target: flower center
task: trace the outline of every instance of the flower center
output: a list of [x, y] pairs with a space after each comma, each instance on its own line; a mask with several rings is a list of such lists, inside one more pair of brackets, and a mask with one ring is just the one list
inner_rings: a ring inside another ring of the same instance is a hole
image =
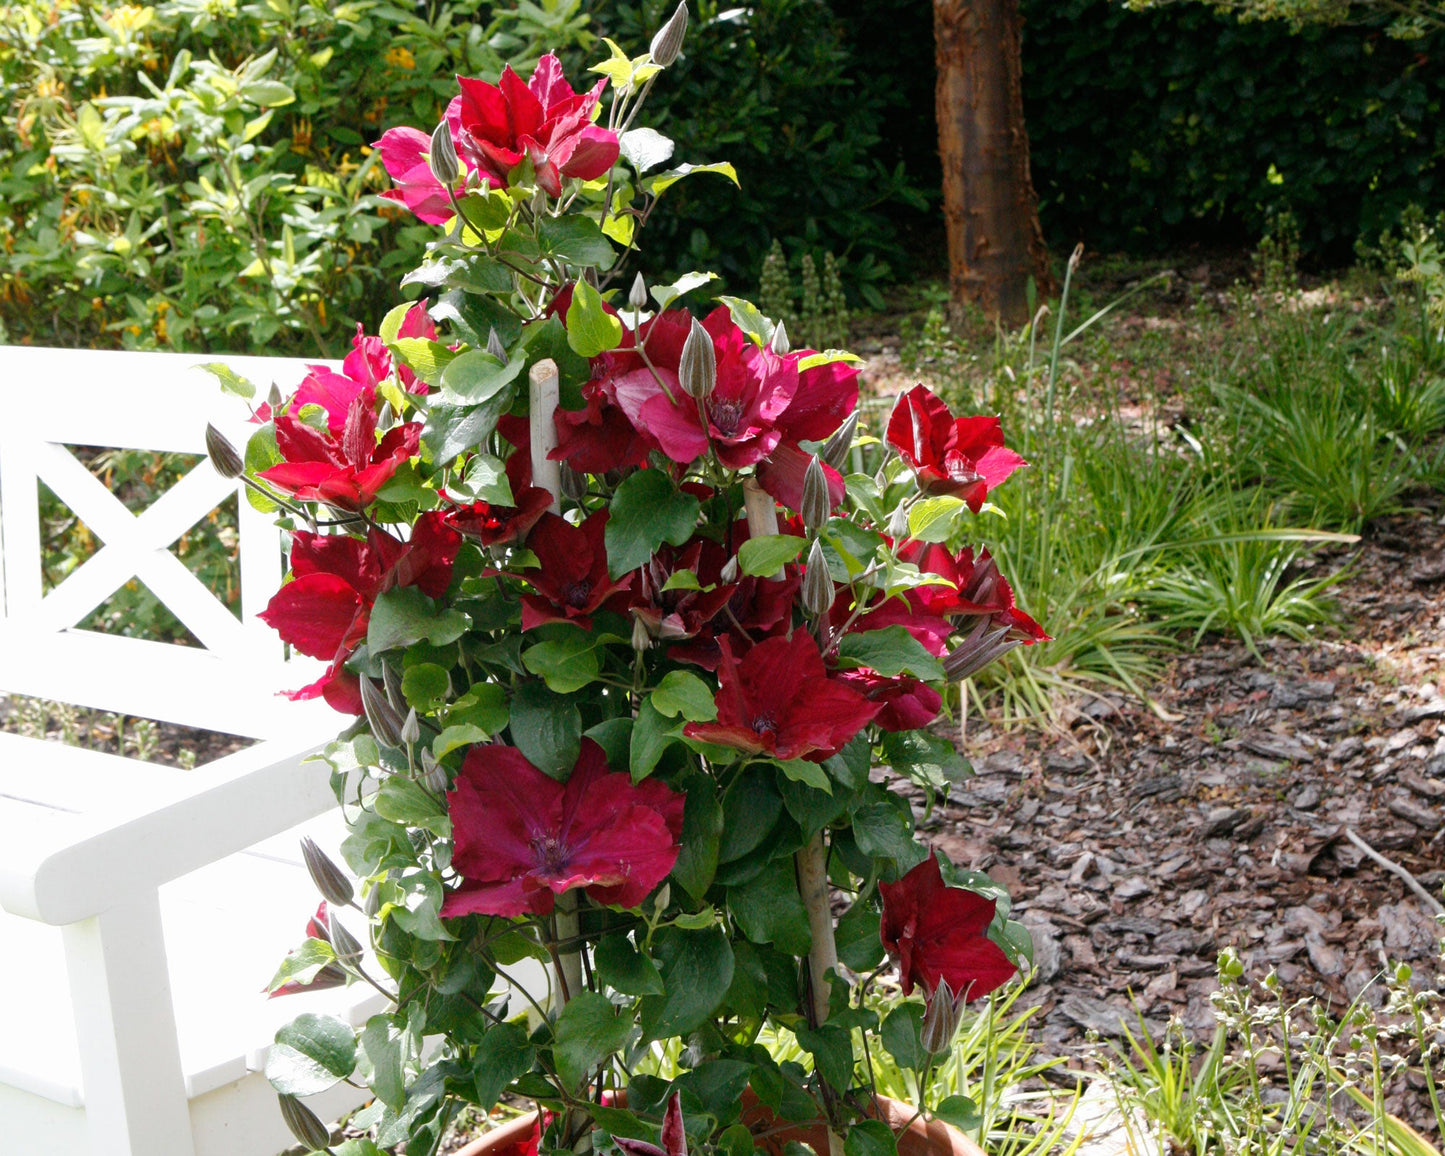
[[711, 422], [722, 435], [730, 437], [736, 435], [743, 413], [743, 404], [740, 400], [716, 399], [709, 403], [708, 410]]
[[567, 862], [568, 848], [559, 840], [550, 836], [538, 836], [532, 840], [532, 847], [539, 869], [546, 873], [554, 874], [560, 872]]
[[761, 735], [771, 733], [775, 734], [777, 730], [777, 723], [772, 715], [765, 713], [757, 716], [752, 720], [751, 727], [755, 733]]
[[566, 604], [574, 608], [581, 609], [587, 605], [593, 588], [592, 582], [586, 578], [570, 585], [566, 589], [564, 596]]

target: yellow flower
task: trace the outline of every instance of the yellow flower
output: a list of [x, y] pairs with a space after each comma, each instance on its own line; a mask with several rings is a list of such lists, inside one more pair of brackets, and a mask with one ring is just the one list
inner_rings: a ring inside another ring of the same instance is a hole
[[387, 50], [384, 56], [385, 63], [393, 67], [408, 71], [414, 70], [416, 62], [413, 54], [404, 46], [396, 45]]

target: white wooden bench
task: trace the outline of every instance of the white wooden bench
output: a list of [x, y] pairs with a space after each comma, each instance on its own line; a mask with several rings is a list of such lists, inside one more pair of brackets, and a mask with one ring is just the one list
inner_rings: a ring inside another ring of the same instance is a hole
[[[0, 1152], [7, 1156], [269, 1156], [292, 1143], [260, 1069], [276, 1027], [303, 1010], [331, 1012], [359, 1024], [382, 1005], [357, 987], [269, 1000], [261, 993], [284, 954], [299, 942], [318, 898], [299, 858], [297, 825], [329, 823], [333, 849], [341, 832], [324, 764], [301, 762], [344, 721], [321, 703], [293, 703], [275, 693], [316, 677], [309, 661], [283, 665], [276, 637], [255, 619], [284, 574], [280, 537], [270, 519], [239, 498], [241, 618], [237, 618], [186, 569], [169, 547], [238, 488], [204, 461], [137, 517], [116, 500], [66, 446], [112, 447], [204, 454], [204, 427], [211, 420], [239, 447], [245, 444], [247, 408], [196, 366], [215, 357], [0, 347], [0, 691], [247, 737], [256, 745], [187, 772], [11, 734], [0, 734], [0, 1098]], [[92, 610], [133, 577], [145, 583], [203, 646], [179, 646], [76, 629]], [[43, 481], [105, 545], [48, 593], [42, 589], [37, 481]], [[273, 380], [288, 390], [306, 373], [298, 361], [228, 357], [227, 363], [265, 390]], [[355, 1090], [343, 1085], [309, 1103], [326, 1119], [355, 1102]]]

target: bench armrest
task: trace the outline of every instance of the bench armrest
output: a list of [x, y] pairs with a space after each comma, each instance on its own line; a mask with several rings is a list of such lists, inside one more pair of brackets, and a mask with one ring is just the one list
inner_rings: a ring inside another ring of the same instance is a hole
[[336, 807], [325, 762], [302, 762], [320, 749], [314, 733], [290, 740], [270, 740], [211, 763], [162, 792], [145, 795], [131, 811], [77, 814], [56, 813], [31, 804], [0, 801], [10, 813], [0, 825], [0, 908], [55, 926], [87, 919], [134, 899], [138, 892], [153, 889]]

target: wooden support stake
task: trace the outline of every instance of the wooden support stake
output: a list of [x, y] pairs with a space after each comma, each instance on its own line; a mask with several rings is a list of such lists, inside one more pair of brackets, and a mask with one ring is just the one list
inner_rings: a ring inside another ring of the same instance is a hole
[[550, 492], [554, 498], [550, 510], [560, 514], [561, 475], [559, 463], [548, 456], [558, 445], [555, 424], [555, 412], [558, 406], [560, 393], [559, 375], [556, 363], [550, 359], [544, 359], [532, 367], [529, 376], [529, 404], [533, 484]]

